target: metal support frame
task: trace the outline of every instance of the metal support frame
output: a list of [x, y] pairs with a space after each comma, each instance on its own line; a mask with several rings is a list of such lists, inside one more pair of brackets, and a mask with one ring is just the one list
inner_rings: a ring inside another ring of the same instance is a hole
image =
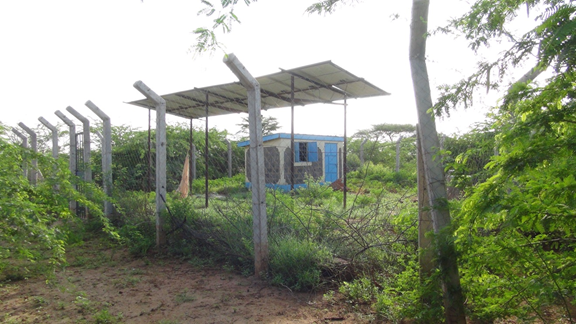
[[[18, 125], [25, 131], [30, 135], [30, 142], [31, 148], [34, 154], [37, 154], [37, 134], [31, 129], [21, 122]], [[36, 185], [38, 178], [38, 162], [36, 158], [32, 159], [31, 164], [32, 169], [28, 174], [29, 180], [32, 185]]]
[[[28, 147], [28, 141], [27, 137], [17, 130], [18, 129], [12, 128], [12, 132], [22, 140], [21, 147], [25, 149], [29, 148]], [[27, 163], [24, 161], [22, 165], [23, 175], [26, 179], [27, 178], [28, 172], [27, 167]]]
[[[112, 150], [111, 127], [111, 121], [109, 116], [105, 114], [102, 110], [89, 100], [84, 104], [97, 115], [103, 122], [102, 147], [102, 160], [103, 182], [103, 188], [105, 193], [108, 197], [112, 196], [113, 181], [112, 172]], [[110, 217], [113, 211], [113, 207], [111, 202], [107, 200], [104, 203], [104, 214], [108, 217]]]
[[163, 229], [161, 214], [166, 208], [165, 202], [166, 194], [166, 123], [165, 119], [166, 111], [166, 101], [147, 86], [141, 81], [136, 81], [133, 86], [142, 94], [147, 98], [155, 103], [156, 115], [156, 242], [157, 248], [166, 244], [166, 238]]
[[205, 152], [205, 207], [208, 208], [209, 204], [209, 185], [208, 181], [209, 171], [208, 173], [209, 165], [209, 141], [208, 137], [209, 133], [208, 130], [209, 124], [208, 126], [209, 112], [209, 95], [207, 92], [205, 95]]
[[346, 208], [347, 202], [346, 204], [347, 196], [347, 97], [345, 94], [344, 101], [344, 133], [343, 156], [343, 164], [342, 162], [343, 170], [343, 186], [344, 184], [343, 193], [343, 207]]
[[294, 104], [295, 106], [294, 99], [294, 75], [291, 75], [291, 98], [290, 96], [291, 104], [291, 152], [292, 158], [290, 164], [291, 172], [290, 179], [291, 191], [295, 190], [294, 189], [295, 175], [295, 160], [296, 158], [294, 145], [295, 147], [294, 128], [294, 108], [295, 110]]
[[260, 278], [267, 272], [269, 259], [267, 228], [264, 157], [262, 133], [260, 84], [246, 69], [234, 54], [228, 54], [223, 60], [230, 70], [235, 74], [247, 91], [249, 119], [250, 147], [250, 162], [251, 172], [252, 194], [253, 232], [254, 245], [255, 267], [255, 275]]
[[52, 131], [52, 157], [56, 159], [58, 158], [59, 149], [58, 142], [58, 129], [50, 123], [44, 118], [39, 116], [38, 120], [45, 126]]
[[227, 139], [224, 140], [224, 141], [227, 145], [227, 155], [228, 173], [228, 177], [231, 178], [232, 176], [232, 149], [231, 142]]
[[[69, 142], [70, 147], [69, 152], [69, 170], [72, 175], [76, 176], [76, 145], [76, 127], [74, 123], [66, 116], [59, 110], [54, 113], [69, 126]], [[76, 213], [76, 201], [71, 200], [69, 206], [70, 211], [75, 215]], [[76, 186], [73, 181], [72, 187], [76, 190]]]
[[192, 176], [192, 181], [196, 179], [197, 178], [196, 169], [197, 171], [196, 164], [197, 158], [196, 151], [196, 147], [193, 143], [192, 145], [191, 162], [192, 173], [191, 178]]
[[83, 156], [84, 166], [81, 167], [84, 169], [84, 179], [87, 183], [92, 181], [91, 158], [91, 151], [90, 147], [91, 143], [90, 136], [90, 124], [89, 120], [74, 109], [70, 105], [65, 109], [83, 123]]
[[193, 120], [194, 119], [190, 118], [190, 129], [189, 150], [189, 172], [188, 176], [189, 186], [189, 192], [192, 193], [193, 185], [193, 181], [195, 178], [195, 160], [194, 162], [194, 166], [192, 161], [193, 159], [193, 155], [195, 154], [194, 150], [195, 151], [193, 139]]

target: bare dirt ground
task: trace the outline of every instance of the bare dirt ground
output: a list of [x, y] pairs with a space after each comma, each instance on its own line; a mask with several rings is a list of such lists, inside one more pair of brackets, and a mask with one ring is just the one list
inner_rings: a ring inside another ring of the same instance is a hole
[[57, 271], [54, 278], [47, 285], [45, 278], [36, 278], [0, 284], [0, 322], [9, 323], [156, 323], [161, 324], [196, 323], [366, 323], [374, 320], [373, 316], [354, 313], [344, 302], [323, 298], [323, 293], [293, 293], [289, 289], [271, 286], [267, 283], [214, 266], [201, 266], [188, 261], [157, 257], [135, 258], [122, 249], [113, 249], [98, 241], [92, 241], [79, 248], [72, 249], [68, 257], [69, 266]]

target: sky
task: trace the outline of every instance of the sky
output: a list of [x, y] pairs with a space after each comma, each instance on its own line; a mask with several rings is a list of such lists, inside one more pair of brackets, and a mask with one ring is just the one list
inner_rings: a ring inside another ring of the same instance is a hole
[[[233, 27], [232, 33], [219, 36], [226, 48], [211, 55], [196, 56], [191, 49], [195, 41], [194, 29], [212, 24], [208, 18], [196, 15], [202, 7], [201, 0], [29, 0], [29, 1], [0, 1], [0, 91], [3, 95], [0, 122], [15, 127], [20, 121], [32, 128], [39, 124], [38, 117], [42, 116], [53, 124], [63, 124], [54, 112], [59, 109], [73, 119], [65, 110], [68, 105], [92, 120], [99, 120], [84, 104], [89, 99], [111, 117], [112, 125], [125, 125], [145, 129], [148, 123], [148, 110], [124, 103], [144, 97], [132, 86], [139, 79], [160, 95], [189, 89], [238, 81], [222, 61], [225, 53], [234, 53], [254, 77], [328, 60], [392, 94], [384, 97], [349, 100], [347, 127], [348, 135], [381, 123], [416, 124], [417, 120], [408, 59], [409, 25], [411, 1], [366, 0], [342, 7], [332, 15], [310, 15], [303, 12], [314, 0], [297, 0], [283, 1], [261, 0], [246, 8], [241, 0], [236, 12], [242, 23]], [[433, 36], [428, 41], [428, 67], [432, 86], [458, 81], [473, 69], [475, 61], [463, 40], [448, 36]], [[295, 132], [304, 134], [343, 135], [343, 108], [339, 105], [312, 105], [295, 109]], [[436, 120], [438, 131], [449, 134], [465, 132], [475, 122], [483, 120], [486, 109], [497, 95], [493, 94], [488, 103], [481, 103], [471, 109], [455, 111], [450, 118]], [[429, 15], [431, 27], [438, 26], [467, 9], [467, 1], [454, 1], [448, 8], [444, 3], [432, 2]], [[209, 125], [233, 134], [238, 132], [241, 114], [210, 118]], [[290, 132], [290, 108], [269, 110], [262, 114], [278, 118], [283, 132]], [[169, 117], [168, 123], [188, 122], [180, 118]], [[194, 120], [195, 125], [202, 126], [204, 121]]]

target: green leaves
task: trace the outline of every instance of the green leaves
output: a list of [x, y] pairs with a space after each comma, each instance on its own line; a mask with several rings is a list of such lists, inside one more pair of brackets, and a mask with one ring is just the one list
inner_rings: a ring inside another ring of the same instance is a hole
[[[217, 17], [212, 20], [213, 24], [211, 28], [205, 27], [199, 27], [192, 32], [197, 35], [196, 42], [192, 47], [192, 51], [198, 54], [207, 52], [212, 53], [220, 48], [224, 53], [224, 45], [218, 41], [216, 31], [220, 29], [223, 34], [231, 32], [234, 23], [240, 23], [239, 17], [235, 14], [234, 9], [238, 2], [238, 0], [220, 0], [219, 10], [212, 2], [205, 0], [201, 0], [201, 3], [205, 6], [196, 14], [200, 16], [212, 17], [217, 12]], [[244, 0], [244, 4], [248, 6], [257, 0]]]

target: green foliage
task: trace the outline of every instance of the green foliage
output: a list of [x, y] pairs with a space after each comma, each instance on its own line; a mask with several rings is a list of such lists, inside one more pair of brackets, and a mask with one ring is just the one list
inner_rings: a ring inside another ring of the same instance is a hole
[[359, 186], [369, 184], [369, 187], [387, 186], [391, 188], [406, 187], [413, 187], [416, 183], [416, 174], [415, 170], [402, 169], [398, 172], [389, 167], [379, 164], [375, 165], [371, 163], [367, 163], [365, 166], [356, 171], [350, 172], [349, 175], [349, 181], [351, 185]]
[[[127, 126], [114, 126], [112, 130], [113, 151], [112, 170], [114, 181], [114, 189], [122, 191], [130, 190], [141, 191], [155, 191], [154, 177], [155, 173], [155, 130], [151, 130], [150, 137], [151, 154], [148, 153], [148, 130], [137, 130]], [[167, 178], [167, 191], [174, 191], [180, 184], [185, 159], [190, 149], [190, 130], [188, 125], [182, 124], [167, 125], [166, 131], [167, 143], [167, 158], [166, 162]], [[228, 149], [225, 143], [227, 132], [211, 128], [208, 133], [209, 155], [208, 172], [210, 179], [222, 178], [228, 174], [227, 153]], [[198, 177], [205, 174], [206, 167], [204, 160], [206, 143], [205, 138], [205, 133], [203, 129], [194, 129], [193, 136], [197, 159], [196, 169]], [[233, 175], [240, 173], [244, 167], [244, 150], [233, 143], [232, 147], [233, 157]], [[101, 159], [101, 151], [95, 151], [92, 155], [92, 166], [96, 183], [102, 184]], [[149, 170], [149, 160], [152, 164]]]
[[[0, 270], [4, 269], [9, 263], [19, 259], [32, 264], [47, 259], [48, 265], [45, 272], [64, 262], [64, 253], [70, 224], [74, 222], [69, 210], [69, 201], [74, 200], [89, 208], [94, 221], [98, 223], [98, 228], [117, 238], [110, 223], [102, 214], [100, 207], [105, 197], [101, 190], [90, 184], [83, 185], [84, 194], [78, 193], [71, 184], [79, 182], [77, 178], [71, 176], [64, 159], [55, 160], [40, 154], [36, 154], [8, 142], [3, 138], [4, 130], [0, 128]], [[22, 166], [25, 160], [30, 167], [32, 159], [37, 159], [38, 167], [44, 176], [44, 180], [38, 182], [37, 186], [32, 186], [23, 175]]]
[[458, 232], [459, 244], [464, 255], [464, 279], [468, 278], [467, 283], [476, 316], [488, 320], [507, 315], [543, 317], [543, 308], [552, 304], [560, 304], [569, 312], [569, 300], [576, 292], [572, 279], [576, 271], [575, 237], [573, 230], [575, 226], [576, 190], [574, 153], [576, 128], [573, 119], [576, 108], [574, 87], [575, 73], [570, 71], [552, 79], [542, 88], [525, 88], [516, 93], [515, 104], [502, 107], [496, 126], [502, 132], [496, 136], [500, 144], [500, 155], [494, 157], [487, 166], [491, 176], [484, 182], [477, 185], [463, 204], [459, 219], [460, 228]]
[[[448, 26], [438, 29], [442, 32], [462, 33], [470, 42], [470, 47], [475, 51], [489, 47], [491, 42], [500, 42], [510, 44], [509, 50], [505, 51], [494, 60], [479, 62], [477, 71], [453, 85], [443, 85], [439, 87], [441, 94], [433, 108], [437, 115], [448, 114], [450, 109], [460, 106], [469, 107], [473, 104], [474, 96], [479, 88], [490, 90], [499, 90], [501, 84], [508, 84], [507, 80], [515, 69], [536, 58], [536, 62], [519, 81], [508, 89], [503, 89], [508, 91], [531, 82], [544, 71], [551, 68], [557, 73], [569, 70], [573, 67], [576, 59], [576, 42], [573, 36], [576, 31], [575, 12], [576, 8], [573, 3], [565, 0], [517, 0], [513, 1], [495, 0], [477, 0], [471, 5], [471, 10], [459, 18], [451, 20]], [[530, 10], [534, 10], [536, 23], [532, 29], [522, 34], [514, 33], [510, 27], [521, 13], [520, 6], [525, 6], [527, 15], [530, 15]]]
[[451, 185], [464, 190], [471, 188], [473, 186], [486, 180], [492, 174], [485, 167], [490, 161], [492, 157], [497, 150], [494, 130], [490, 129], [488, 125], [477, 125], [477, 128], [470, 132], [459, 136], [450, 137], [446, 137], [444, 144], [445, 151], [443, 157], [447, 172], [451, 178]]
[[396, 142], [397, 139], [401, 137], [405, 138], [407, 137], [414, 136], [416, 132], [416, 126], [409, 124], [388, 124], [384, 123], [382, 124], [373, 125], [371, 129], [364, 130], [360, 130], [354, 135], [355, 137], [370, 138], [376, 141], [383, 140], [389, 142]]
[[[197, 15], [203, 15], [207, 17], [211, 17], [216, 13], [215, 18], [212, 20], [213, 24], [211, 27], [199, 27], [192, 32], [197, 35], [197, 39], [196, 44], [192, 47], [194, 52], [198, 53], [209, 52], [213, 52], [218, 48], [222, 50], [223, 49], [223, 45], [217, 41], [215, 30], [222, 29], [223, 34], [230, 32], [234, 23], [240, 23], [240, 21], [234, 12], [235, 7], [239, 0], [220, 0], [219, 6], [214, 6], [213, 1], [201, 0], [204, 8], [199, 11]], [[243, 2], [247, 5], [257, 0], [244, 0]]]
[[270, 270], [272, 279], [272, 283], [286, 286], [296, 291], [308, 291], [318, 287], [321, 282], [321, 270], [330, 264], [332, 258], [331, 254], [326, 248], [321, 246], [317, 243], [292, 237], [278, 237], [270, 247]]
[[110, 314], [108, 310], [107, 309], [103, 309], [95, 314], [93, 317], [94, 323], [99, 324], [111, 324], [122, 323], [123, 314], [121, 313], [116, 316]]
[[[271, 116], [265, 116], [261, 115], [262, 136], [264, 136], [272, 134], [280, 128], [279, 123], [275, 117]], [[249, 122], [248, 117], [242, 117], [242, 123], [236, 125], [241, 127], [237, 134], [242, 134], [244, 139], [249, 139]]]

